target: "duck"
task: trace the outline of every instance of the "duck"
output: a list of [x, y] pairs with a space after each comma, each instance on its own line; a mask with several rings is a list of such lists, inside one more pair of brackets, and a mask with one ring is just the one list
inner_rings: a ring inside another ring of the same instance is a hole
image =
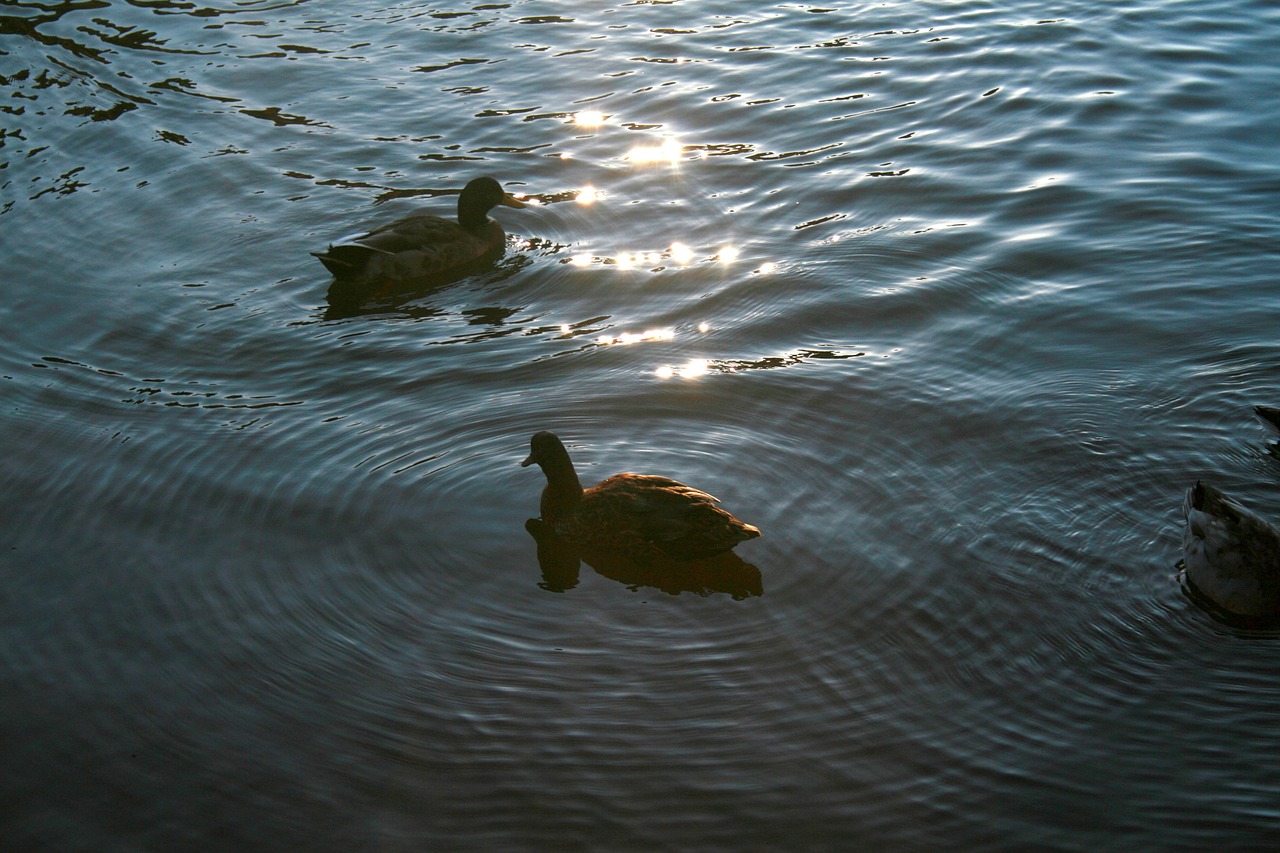
[[1256, 620], [1280, 619], [1280, 527], [1254, 514], [1216, 488], [1198, 481], [1186, 493], [1183, 506], [1185, 525], [1183, 539], [1185, 576], [1192, 591], [1230, 616]]
[[737, 544], [761, 536], [761, 531], [718, 506], [718, 498], [664, 476], [629, 473], [616, 474], [584, 490], [565, 445], [555, 433], [542, 430], [531, 437], [529, 454], [521, 466], [539, 465], [547, 480], [540, 502], [541, 522], [562, 540], [587, 551], [615, 553], [642, 565], [658, 560], [691, 561], [713, 557], [733, 549]]
[[429, 214], [414, 214], [331, 244], [324, 252], [312, 252], [334, 277], [339, 296], [364, 295], [401, 285], [445, 279], [462, 274], [474, 263], [499, 258], [505, 248], [505, 233], [501, 225], [488, 215], [496, 205], [521, 208], [528, 206], [504, 190], [497, 180], [490, 177], [476, 177], [465, 186], [458, 197], [457, 221]]

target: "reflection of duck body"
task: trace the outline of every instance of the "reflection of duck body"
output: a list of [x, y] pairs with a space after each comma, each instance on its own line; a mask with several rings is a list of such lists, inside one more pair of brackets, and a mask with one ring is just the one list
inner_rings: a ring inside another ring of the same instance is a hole
[[666, 477], [626, 473], [615, 475], [584, 491], [566, 449], [555, 434], [543, 431], [532, 436], [530, 454], [521, 465], [539, 464], [547, 478], [540, 505], [542, 520], [561, 539], [586, 551], [614, 552], [640, 564], [662, 558], [687, 561], [715, 556], [733, 548], [739, 543], [760, 536], [760, 531], [717, 506], [717, 498]]
[[1186, 577], [1194, 591], [1231, 615], [1256, 618], [1280, 618], [1280, 528], [1246, 510], [1243, 506], [1214, 488], [1198, 482], [1187, 492], [1183, 509], [1186, 525], [1183, 542]]
[[505, 192], [496, 180], [482, 176], [469, 182], [458, 198], [458, 217], [455, 221], [432, 215], [420, 214], [407, 217], [330, 245], [326, 251], [313, 253], [336, 278], [330, 296], [348, 300], [369, 297], [380, 290], [402, 285], [441, 280], [463, 273], [474, 263], [499, 258], [505, 247], [505, 234], [501, 226], [487, 215], [497, 205], [520, 207], [526, 206]]
[[764, 595], [761, 571], [729, 550], [709, 558], [680, 561], [656, 556], [641, 564], [614, 553], [581, 551], [558, 537], [547, 524], [538, 519], [529, 519], [524, 526], [537, 543], [537, 556], [542, 573], [541, 588], [554, 592], [564, 592], [578, 586], [580, 562], [585, 561], [600, 575], [637, 590], [643, 587], [655, 588], [672, 595], [689, 592], [702, 596], [725, 592], [737, 600]]

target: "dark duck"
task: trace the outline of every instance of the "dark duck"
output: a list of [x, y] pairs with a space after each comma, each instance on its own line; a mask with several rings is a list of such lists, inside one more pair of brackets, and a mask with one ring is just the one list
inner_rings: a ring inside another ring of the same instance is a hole
[[663, 476], [622, 473], [610, 477], [587, 490], [582, 487], [568, 453], [560, 439], [553, 432], [543, 431], [531, 437], [531, 452], [521, 465], [539, 464], [547, 480], [540, 502], [541, 521], [560, 539], [583, 550], [613, 552], [642, 564], [660, 558], [681, 561], [699, 560], [727, 552], [741, 542], [761, 536], [760, 530], [717, 506], [718, 500], [705, 492]]
[[1269, 621], [1280, 619], [1280, 528], [1246, 509], [1240, 503], [1207, 484], [1198, 481], [1187, 493], [1183, 508], [1185, 523], [1183, 542], [1186, 579], [1194, 591], [1230, 616]]
[[498, 205], [521, 208], [527, 205], [508, 194], [494, 178], [480, 177], [469, 182], [459, 195], [457, 221], [430, 214], [414, 214], [330, 245], [326, 251], [313, 253], [335, 278], [329, 297], [349, 301], [361, 299], [411, 286], [445, 281], [464, 274], [476, 264], [497, 259], [505, 250], [505, 233], [501, 225], [488, 215]]

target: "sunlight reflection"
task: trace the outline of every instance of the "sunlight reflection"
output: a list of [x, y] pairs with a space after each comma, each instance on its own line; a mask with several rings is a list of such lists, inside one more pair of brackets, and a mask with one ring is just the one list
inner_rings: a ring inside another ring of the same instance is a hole
[[596, 338], [596, 343], [602, 346], [618, 344], [627, 345], [634, 343], [648, 341], [661, 341], [672, 340], [675, 336], [674, 329], [660, 328], [647, 330], [638, 334], [626, 332], [616, 336], [600, 336]]
[[695, 378], [706, 374], [709, 368], [709, 362], [705, 359], [690, 359], [678, 373], [685, 378]]
[[588, 185], [581, 188], [578, 192], [575, 200], [580, 204], [587, 205], [592, 204], [604, 195], [592, 186]]
[[679, 366], [662, 365], [655, 369], [655, 375], [663, 379], [678, 377], [689, 379], [701, 377], [709, 371], [709, 362], [705, 359], [691, 359], [683, 365]]
[[[713, 254], [702, 254], [683, 242], [674, 242], [664, 251], [623, 251], [611, 256], [594, 256], [587, 254], [574, 255], [562, 261], [580, 267], [588, 266], [599, 263], [621, 270], [631, 270], [647, 268], [654, 272], [662, 271], [666, 262], [681, 265], [687, 265], [698, 260], [732, 264], [740, 258], [741, 250], [733, 246], [724, 246]], [[768, 275], [774, 273], [778, 265], [772, 261], [764, 261], [751, 272]], [[589, 204], [580, 197], [580, 202]], [[589, 192], [589, 188], [580, 192]]]
[[581, 127], [592, 128], [597, 128], [604, 124], [606, 120], [606, 116], [598, 110], [585, 110], [577, 113], [574, 118], [574, 123]]
[[626, 159], [633, 163], [639, 164], [658, 163], [665, 162], [673, 165], [680, 160], [683, 152], [684, 146], [675, 139], [668, 138], [659, 145], [655, 146], [635, 146], [627, 155]]

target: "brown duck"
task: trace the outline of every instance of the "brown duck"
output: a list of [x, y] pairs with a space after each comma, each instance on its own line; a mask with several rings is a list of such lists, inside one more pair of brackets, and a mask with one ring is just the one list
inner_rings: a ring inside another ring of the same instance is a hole
[[505, 248], [505, 232], [499, 223], [489, 217], [490, 210], [499, 205], [521, 208], [526, 205], [505, 192], [497, 181], [488, 177], [480, 177], [469, 182], [459, 195], [457, 221], [426, 214], [412, 215], [330, 245], [326, 251], [313, 253], [335, 277], [335, 282], [353, 294], [363, 291], [373, 292], [398, 285], [445, 279], [466, 271], [473, 263], [499, 257]]
[[638, 562], [647, 562], [656, 557], [685, 561], [707, 558], [728, 551], [739, 543], [760, 536], [759, 529], [741, 521], [717, 506], [718, 500], [707, 493], [662, 476], [620, 473], [584, 491], [563, 442], [552, 432], [543, 431], [531, 437], [531, 452], [521, 465], [539, 464], [548, 480], [539, 504], [542, 520], [566, 543], [590, 550], [613, 551]]

